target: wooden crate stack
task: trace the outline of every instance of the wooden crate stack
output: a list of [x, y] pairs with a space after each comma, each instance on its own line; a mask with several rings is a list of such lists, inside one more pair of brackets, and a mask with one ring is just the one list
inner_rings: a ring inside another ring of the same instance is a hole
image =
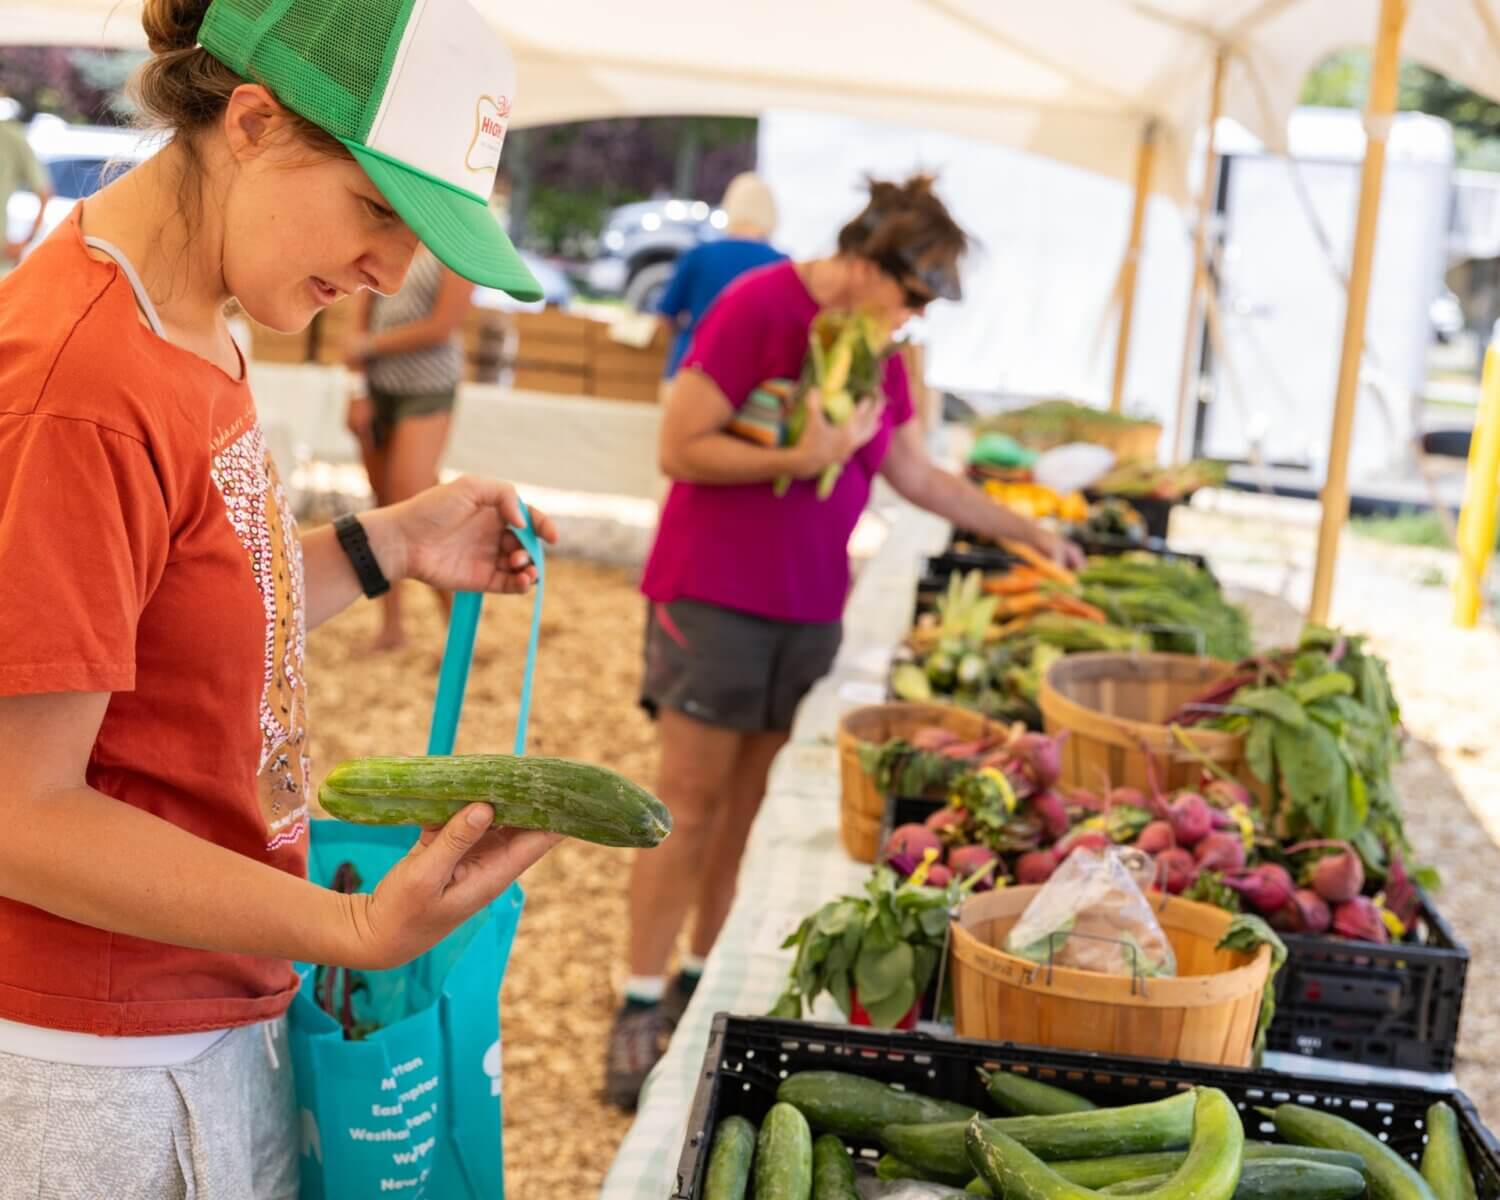
[[649, 344], [640, 349], [611, 340], [609, 324], [548, 308], [539, 312], [514, 314], [517, 338], [513, 384], [517, 389], [601, 397], [647, 403], [656, 403], [669, 343], [664, 331], [656, 331]]
[[276, 331], [243, 317], [250, 329], [251, 338], [250, 357], [253, 361], [278, 364], [298, 364], [307, 362], [311, 352], [312, 341], [310, 328], [289, 334]]

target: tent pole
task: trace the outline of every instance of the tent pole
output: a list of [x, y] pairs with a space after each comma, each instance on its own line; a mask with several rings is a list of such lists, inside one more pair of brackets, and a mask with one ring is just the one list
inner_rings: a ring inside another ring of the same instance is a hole
[[1378, 221], [1388, 131], [1396, 106], [1399, 65], [1399, 43], [1411, 0], [1381, 0], [1379, 27], [1365, 112], [1366, 143], [1354, 244], [1349, 278], [1342, 348], [1328, 458], [1312, 592], [1308, 621], [1318, 624], [1326, 623], [1330, 610], [1339, 537], [1349, 511], [1347, 472], [1367, 314], [1375, 237]]
[[1461, 628], [1474, 628], [1483, 603], [1483, 580], [1496, 543], [1496, 498], [1500, 480], [1500, 323], [1496, 323], [1485, 355], [1479, 408], [1468, 460], [1465, 496], [1460, 515], [1457, 539], [1460, 561], [1453, 585], [1455, 624]]
[[1121, 273], [1121, 306], [1112, 384], [1110, 410], [1117, 413], [1122, 409], [1136, 289], [1136, 278], [1142, 244], [1144, 221], [1149, 193], [1158, 129], [1157, 122], [1153, 119], [1146, 123], [1138, 150], [1133, 202], [1128, 243]]
[[1190, 373], [1194, 362], [1200, 287], [1207, 286], [1207, 274], [1204, 267], [1207, 230], [1213, 206], [1213, 194], [1218, 166], [1215, 138], [1216, 127], [1222, 111], [1222, 99], [1228, 51], [1221, 45], [1215, 53], [1202, 187], [1199, 195], [1198, 214], [1194, 235], [1192, 263], [1185, 336], [1179, 379], [1176, 418], [1173, 428], [1173, 462], [1180, 462], [1186, 457], [1185, 438], [1189, 407]]

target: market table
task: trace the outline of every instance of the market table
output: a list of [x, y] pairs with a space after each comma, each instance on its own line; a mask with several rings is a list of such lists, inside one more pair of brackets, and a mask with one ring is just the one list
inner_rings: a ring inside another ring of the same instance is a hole
[[[883, 700], [890, 652], [910, 628], [914, 587], [922, 557], [939, 551], [948, 539], [948, 524], [878, 490], [874, 510], [890, 524], [883, 546], [861, 571], [846, 610], [844, 645], [831, 674], [814, 689], [799, 711], [790, 742], [774, 764], [764, 805], [753, 827], [741, 866], [736, 899], [667, 1053], [647, 1082], [636, 1119], [623, 1141], [601, 1191], [601, 1200], [667, 1200], [674, 1195], [676, 1170], [714, 1013], [763, 1015], [784, 989], [790, 957], [779, 945], [804, 917], [832, 897], [860, 890], [871, 866], [850, 860], [839, 841], [839, 768], [834, 739], [839, 718], [850, 708]], [[1281, 1054], [1267, 1054], [1264, 1066], [1294, 1073], [1437, 1088], [1457, 1086], [1452, 1075], [1431, 1075]], [[813, 1019], [843, 1021], [835, 1003], [825, 994], [812, 1014]]]

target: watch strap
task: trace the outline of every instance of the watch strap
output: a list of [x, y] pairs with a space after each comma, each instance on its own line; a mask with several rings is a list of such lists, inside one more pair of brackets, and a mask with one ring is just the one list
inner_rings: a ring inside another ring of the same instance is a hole
[[377, 597], [390, 590], [390, 582], [381, 570], [373, 552], [362, 524], [354, 515], [346, 514], [335, 519], [333, 525], [338, 540], [354, 568], [364, 595], [371, 598]]

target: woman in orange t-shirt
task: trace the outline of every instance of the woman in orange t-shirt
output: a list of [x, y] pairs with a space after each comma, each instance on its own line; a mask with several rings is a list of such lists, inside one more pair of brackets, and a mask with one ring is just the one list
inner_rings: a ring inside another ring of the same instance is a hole
[[[146, 0], [143, 21], [153, 52], [134, 84], [142, 110], [174, 136], [163, 150], [87, 200], [0, 288], [0, 817], [0, 1197], [25, 1195], [284, 1197], [295, 1195], [298, 1148], [282, 1020], [296, 987], [293, 959], [373, 970], [410, 961], [503, 891], [557, 839], [544, 833], [490, 830], [491, 808], [475, 803], [421, 841], [369, 895], [339, 895], [306, 879], [309, 782], [303, 631], [402, 577], [457, 591], [526, 592], [536, 573], [508, 526], [524, 520], [514, 488], [469, 477], [300, 538], [266, 448], [224, 309], [232, 296], [255, 321], [290, 332], [347, 292], [397, 292], [420, 239], [467, 278], [533, 299], [538, 290], [486, 207], [510, 104], [509, 53], [466, 0], [400, 6], [366, 0]], [[550, 520], [533, 513], [541, 537], [556, 540]]]

